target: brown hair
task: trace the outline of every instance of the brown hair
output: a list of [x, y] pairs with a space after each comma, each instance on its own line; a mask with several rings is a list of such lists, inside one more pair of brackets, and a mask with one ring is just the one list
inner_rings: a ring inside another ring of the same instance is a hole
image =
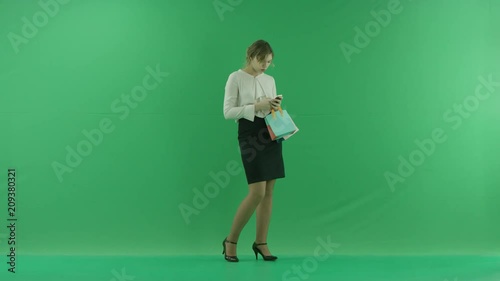
[[252, 58], [256, 57], [259, 62], [265, 60], [266, 56], [270, 54], [272, 55], [272, 56], [274, 60], [274, 53], [272, 48], [268, 42], [264, 40], [258, 40], [253, 43], [247, 49], [246, 59], [246, 63], [249, 64]]

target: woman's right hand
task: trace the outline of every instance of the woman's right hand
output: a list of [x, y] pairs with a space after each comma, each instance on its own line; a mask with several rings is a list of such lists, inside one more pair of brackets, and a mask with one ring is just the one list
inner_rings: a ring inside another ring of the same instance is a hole
[[276, 99], [272, 99], [270, 98], [266, 97], [264, 98], [255, 104], [255, 110], [258, 111], [262, 111], [267, 112], [271, 110], [272, 108], [276, 110], [278, 109], [279, 101], [274, 100]]
[[266, 111], [264, 112], [270, 111], [272, 107], [271, 102], [272, 99], [265, 97], [266, 98], [262, 98], [259, 102], [255, 103], [255, 110], [258, 111]]

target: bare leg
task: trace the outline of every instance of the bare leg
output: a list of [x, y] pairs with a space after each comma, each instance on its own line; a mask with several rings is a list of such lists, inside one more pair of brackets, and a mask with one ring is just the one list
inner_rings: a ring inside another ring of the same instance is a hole
[[[242, 230], [247, 223], [262, 199], [264, 197], [266, 188], [266, 182], [264, 181], [262, 182], [254, 183], [249, 185], [249, 192], [240, 205], [238, 209], [234, 218], [230, 233], [227, 237], [227, 240], [234, 242], [238, 241], [240, 234]], [[226, 243], [226, 255], [231, 256], [236, 256], [236, 245], [231, 243]]]
[[[266, 191], [264, 197], [261, 201], [256, 210], [256, 238], [255, 243], [266, 243], [271, 216], [272, 206], [272, 197], [274, 186], [276, 180], [271, 180], [266, 182]], [[271, 255], [267, 245], [260, 245], [258, 247], [264, 255]]]

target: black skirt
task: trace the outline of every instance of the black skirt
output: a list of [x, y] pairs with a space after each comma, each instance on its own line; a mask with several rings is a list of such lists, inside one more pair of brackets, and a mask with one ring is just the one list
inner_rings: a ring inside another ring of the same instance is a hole
[[248, 184], [286, 177], [285, 176], [284, 162], [282, 154], [282, 142], [272, 141], [264, 119], [256, 116], [253, 122], [243, 118], [239, 119], [238, 124], [238, 139], [242, 161], [244, 168]]

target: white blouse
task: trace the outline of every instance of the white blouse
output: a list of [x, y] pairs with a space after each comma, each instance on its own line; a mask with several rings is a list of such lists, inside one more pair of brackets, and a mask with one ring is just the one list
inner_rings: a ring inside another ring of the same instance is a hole
[[273, 77], [264, 73], [262, 73], [254, 77], [241, 69], [240, 69], [230, 74], [226, 83], [224, 101], [223, 111], [225, 119], [235, 119], [236, 123], [241, 117], [253, 122], [255, 116], [263, 118], [271, 112], [269, 111], [265, 112], [261, 111], [255, 112], [255, 108], [254, 103], [258, 101], [259, 98], [263, 97], [276, 98], [276, 85]]

